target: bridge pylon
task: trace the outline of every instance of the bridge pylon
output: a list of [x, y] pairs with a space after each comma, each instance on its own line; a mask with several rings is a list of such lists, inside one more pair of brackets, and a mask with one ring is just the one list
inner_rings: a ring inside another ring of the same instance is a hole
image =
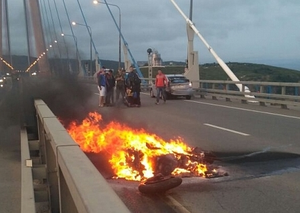
[[188, 40], [187, 55], [187, 67], [185, 70], [184, 74], [189, 80], [193, 82], [192, 86], [194, 87], [192, 88], [199, 88], [199, 82], [198, 82], [200, 79], [199, 69], [199, 65], [198, 52], [196, 51], [194, 51], [193, 44], [194, 36], [194, 32], [192, 28], [187, 23], [187, 36]]
[[[45, 39], [43, 30], [42, 25], [41, 15], [39, 7], [39, 1], [37, 0], [30, 0], [26, 2], [30, 3], [29, 4], [30, 10], [30, 15], [32, 22], [33, 30], [35, 41], [36, 54], [39, 56], [40, 55], [47, 51], [47, 49], [45, 43]], [[41, 57], [39, 61], [38, 62], [39, 71], [42, 73], [49, 74], [51, 73], [48, 59], [45, 55], [45, 57]], [[29, 11], [25, 11], [26, 15]]]

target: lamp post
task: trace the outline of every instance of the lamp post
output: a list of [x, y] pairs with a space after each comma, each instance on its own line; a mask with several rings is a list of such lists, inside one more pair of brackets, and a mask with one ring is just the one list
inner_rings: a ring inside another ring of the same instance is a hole
[[90, 26], [83, 24], [78, 23], [73, 21], [72, 24], [72, 25], [76, 26], [74, 25], [84, 26], [88, 28], [90, 39], [90, 73], [92, 76], [92, 31]]
[[192, 21], [193, 7], [193, 0], [190, 0], [190, 10], [189, 19]]
[[[107, 3], [108, 5], [113, 6], [117, 8], [119, 12], [119, 60], [118, 64], [119, 62], [118, 67], [120, 70], [121, 66], [121, 11], [120, 7], [114, 4]], [[96, 4], [106, 4], [102, 2], [97, 0], [94, 0], [93, 3]]]

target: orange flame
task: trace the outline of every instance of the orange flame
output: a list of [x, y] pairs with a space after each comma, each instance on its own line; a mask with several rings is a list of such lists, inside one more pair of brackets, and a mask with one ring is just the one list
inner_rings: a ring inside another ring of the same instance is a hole
[[[133, 129], [123, 124], [116, 122], [111, 122], [104, 127], [101, 127], [102, 116], [95, 112], [93, 112], [79, 124], [72, 122], [67, 129], [67, 130], [71, 136], [79, 145], [84, 152], [91, 152], [95, 153], [104, 152], [108, 153], [111, 157], [109, 161], [116, 176], [116, 177], [139, 181], [143, 178], [148, 178], [153, 176], [154, 170], [154, 160], [156, 157], [168, 154], [172, 154], [176, 157], [180, 154], [189, 155], [191, 148], [186, 145], [181, 138], [167, 142], [161, 138], [154, 134], [147, 133], [144, 129]], [[187, 162], [187, 169], [175, 169], [173, 173], [175, 174], [186, 173], [192, 173], [202, 176], [207, 170], [205, 165], [193, 162]], [[138, 157], [141, 167], [133, 166]]]

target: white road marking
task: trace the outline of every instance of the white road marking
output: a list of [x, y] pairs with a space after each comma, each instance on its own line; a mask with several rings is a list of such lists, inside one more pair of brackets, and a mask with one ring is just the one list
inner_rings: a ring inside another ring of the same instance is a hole
[[265, 148], [260, 151], [253, 152], [251, 153], [240, 156], [233, 156], [225, 157], [221, 158], [222, 161], [235, 160], [244, 158], [249, 157], [250, 157], [261, 154], [266, 153], [273, 149], [274, 150], [279, 150], [279, 148], [282, 152], [285, 148], [290, 147], [291, 147], [294, 145], [292, 144], [289, 144], [280, 146], [267, 147]]
[[281, 114], [266, 112], [255, 110], [241, 108], [228, 106], [221, 105], [209, 103], [202, 102], [190, 100], [184, 100], [184, 101], [200, 104], [215, 106], [220, 107], [239, 110], [245, 111], [258, 113], [271, 115], [283, 117], [288, 118], [299, 119], [300, 121], [300, 117], [294, 116], [285, 115]]
[[204, 123], [204, 125], [215, 128], [230, 132], [237, 134], [239, 134], [245, 136], [250, 136], [250, 135], [245, 133], [229, 129], [214, 125], [210, 124]]
[[190, 213], [190, 211], [189, 211], [181, 204], [171, 196], [169, 195], [166, 196], [174, 206], [175, 208], [176, 206], [176, 210], [177, 210], [181, 213]]

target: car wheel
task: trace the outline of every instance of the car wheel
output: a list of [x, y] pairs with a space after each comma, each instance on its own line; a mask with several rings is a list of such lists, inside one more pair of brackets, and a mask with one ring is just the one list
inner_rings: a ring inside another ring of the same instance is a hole
[[150, 97], [154, 98], [155, 97], [153, 91], [153, 89], [150, 89]]
[[185, 99], [190, 100], [191, 98], [191, 96], [189, 95], [185, 97], [187, 98]]

